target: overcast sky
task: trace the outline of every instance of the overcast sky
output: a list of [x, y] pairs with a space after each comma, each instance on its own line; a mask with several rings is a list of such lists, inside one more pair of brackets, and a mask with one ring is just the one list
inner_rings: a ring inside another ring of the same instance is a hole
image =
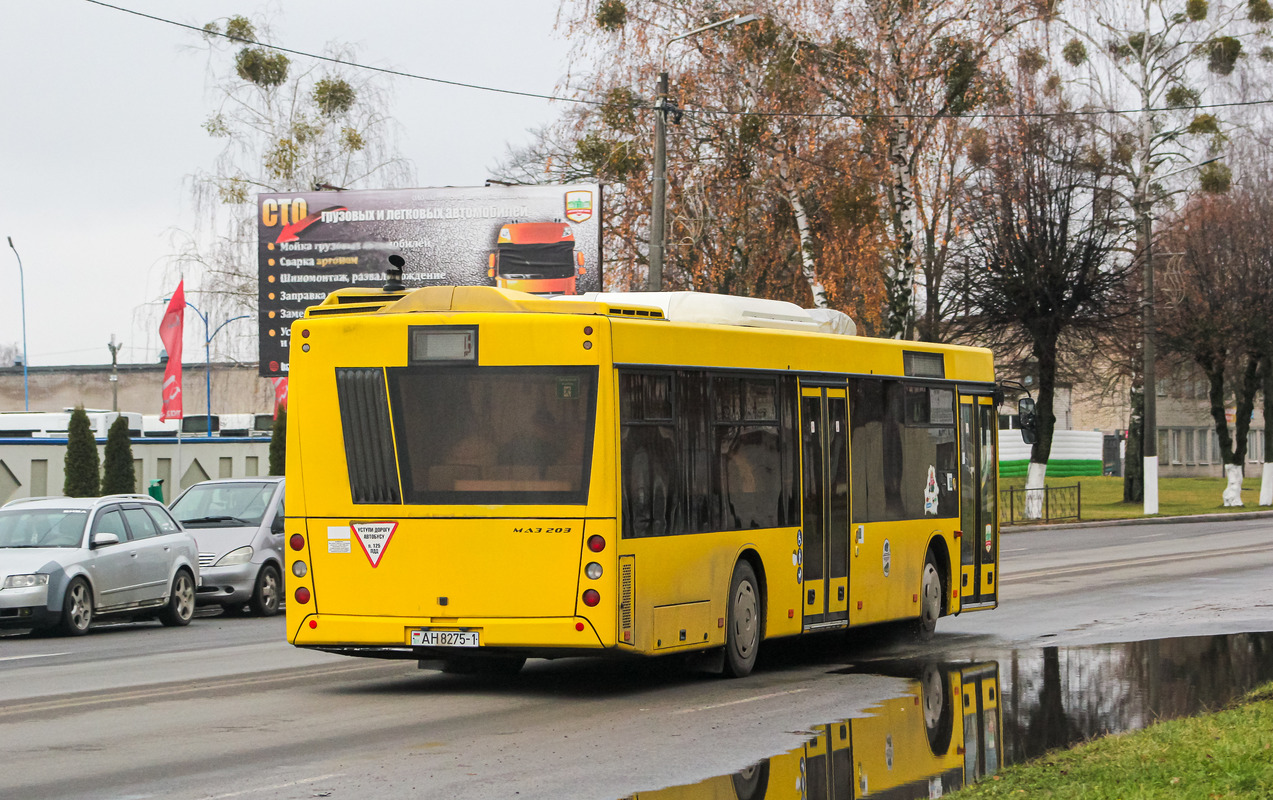
[[[141, 363], [156, 360], [160, 349], [153, 306], [172, 292], [165, 275], [174, 230], [194, 227], [187, 177], [200, 168], [209, 168], [220, 146], [200, 128], [214, 102], [207, 88], [207, 58], [195, 33], [79, 0], [5, 0], [0, 3], [0, 325], [0, 344], [22, 344], [18, 259], [3, 237], [11, 237], [25, 272], [26, 337], [30, 365], [109, 363], [111, 334], [124, 343], [120, 363]], [[332, 0], [182, 0], [110, 0], [116, 5], [196, 25], [233, 14], [269, 13], [275, 45], [318, 53], [329, 40], [356, 44], [361, 62], [431, 77], [550, 94], [566, 74], [568, 44], [554, 31], [558, 0], [361, 0], [355, 3]], [[563, 105], [393, 77], [393, 115], [401, 125], [401, 153], [413, 163], [419, 186], [481, 185], [508, 145], [528, 141], [527, 131], [560, 115]], [[188, 313], [185, 363], [203, 361], [203, 324]], [[231, 323], [253, 329], [255, 319]]]

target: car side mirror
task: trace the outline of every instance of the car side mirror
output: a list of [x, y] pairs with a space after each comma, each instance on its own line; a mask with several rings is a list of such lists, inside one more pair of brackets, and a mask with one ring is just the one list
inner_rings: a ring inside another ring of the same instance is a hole
[[93, 535], [91, 542], [93, 547], [100, 547], [117, 544], [121, 541], [116, 533], [100, 532]]
[[1018, 422], [1023, 442], [1032, 445], [1037, 441], [1037, 418], [1034, 399], [1029, 398], [1022, 398], [1018, 404]]
[[274, 534], [282, 534], [284, 531], [284, 517], [281, 515], [276, 515], [272, 521], [270, 530]]

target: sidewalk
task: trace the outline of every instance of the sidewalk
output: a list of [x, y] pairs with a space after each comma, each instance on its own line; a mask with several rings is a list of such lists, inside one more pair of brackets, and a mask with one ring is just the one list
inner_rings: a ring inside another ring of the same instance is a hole
[[1168, 517], [1159, 516], [1118, 519], [1035, 524], [1031, 523], [1001, 526], [1000, 533], [1005, 534], [1045, 530], [1056, 530], [1124, 525], [1139, 525], [1159, 523], [1175, 523], [1273, 518], [1273, 510], [1262, 510], [1258, 511], [1215, 513]]

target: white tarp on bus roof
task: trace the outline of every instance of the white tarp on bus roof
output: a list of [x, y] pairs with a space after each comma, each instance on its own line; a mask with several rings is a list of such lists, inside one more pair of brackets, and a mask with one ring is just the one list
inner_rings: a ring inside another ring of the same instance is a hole
[[553, 299], [568, 301], [579, 300], [617, 305], [637, 305], [659, 308], [670, 321], [800, 330], [845, 335], [856, 335], [856, 325], [846, 313], [827, 308], [805, 309], [793, 303], [782, 301], [697, 292], [591, 292], [573, 296], [559, 296]]

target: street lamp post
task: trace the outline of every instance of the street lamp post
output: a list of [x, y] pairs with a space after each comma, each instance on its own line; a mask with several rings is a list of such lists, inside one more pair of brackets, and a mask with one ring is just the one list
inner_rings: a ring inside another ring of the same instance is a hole
[[9, 245], [14, 252], [18, 262], [20, 278], [20, 293], [23, 341], [23, 367], [24, 401], [25, 406], [24, 410], [29, 411], [28, 361], [25, 304], [24, 273], [20, 256], [14, 245], [11, 237], [7, 237]]
[[[1143, 469], [1142, 473], [1143, 513], [1147, 516], [1159, 514], [1158, 473], [1158, 451], [1156, 411], [1156, 392], [1155, 290], [1152, 254], [1153, 246], [1153, 226], [1152, 199], [1147, 188], [1139, 208], [1143, 240], [1142, 357], [1143, 393], [1142, 444]], [[1182, 168], [1162, 176], [1161, 180], [1220, 161], [1222, 157], [1218, 156]]]
[[666, 181], [666, 124], [669, 111], [669, 82], [666, 68], [667, 50], [673, 42], [691, 37], [706, 31], [726, 25], [733, 27], [747, 24], [760, 18], [756, 14], [746, 14], [709, 24], [667, 39], [663, 47], [657, 85], [654, 154], [649, 252], [649, 272], [647, 286], [648, 291], [661, 291], [665, 251]]
[[210, 324], [208, 316], [197, 307], [186, 300], [186, 305], [193, 309], [205, 326], [205, 380], [207, 436], [210, 437], [212, 432], [211, 413], [210, 359], [210, 344], [213, 338], [228, 324], [239, 319], [249, 318], [250, 315], [241, 315], [226, 320], [209, 333]]

